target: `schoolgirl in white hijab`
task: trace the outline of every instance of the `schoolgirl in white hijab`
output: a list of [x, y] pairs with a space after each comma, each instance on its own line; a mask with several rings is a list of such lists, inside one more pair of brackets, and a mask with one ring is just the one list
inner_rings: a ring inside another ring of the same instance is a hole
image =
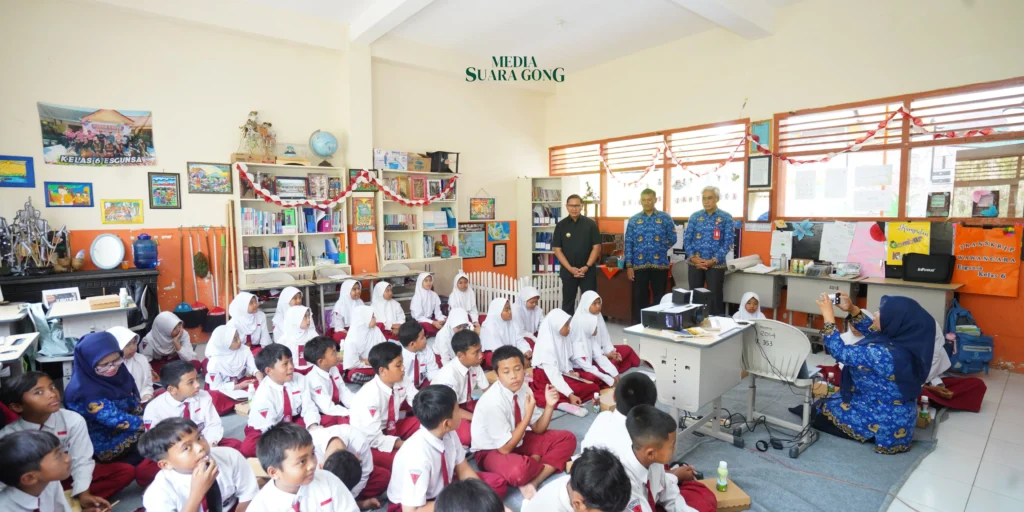
[[164, 311], [158, 314], [149, 333], [143, 338], [139, 350], [146, 359], [150, 361], [153, 368], [158, 373], [164, 364], [177, 358], [198, 365], [198, 360], [191, 343], [189, 333], [184, 329], [182, 321], [171, 312]]
[[534, 349], [533, 363], [534, 367], [533, 380], [530, 384], [538, 403], [546, 403], [545, 392], [547, 383], [553, 385], [561, 395], [560, 402], [567, 401], [571, 404], [577, 406], [584, 400], [591, 400], [593, 393], [599, 392], [599, 385], [586, 383], [571, 378], [567, 379], [563, 374], [579, 378], [579, 374], [573, 368], [571, 360], [572, 350], [569, 338], [571, 333], [570, 316], [559, 308], [551, 311], [544, 320], [539, 329], [538, 339]]
[[244, 345], [239, 334], [230, 323], [224, 326], [217, 327], [212, 334], [206, 348], [206, 354], [208, 358], [205, 382], [218, 413], [222, 414], [232, 409], [237, 401], [244, 400], [249, 384], [254, 382], [247, 376], [254, 376], [256, 381], [262, 380], [263, 374], [257, 368], [250, 348]]
[[380, 281], [374, 286], [372, 299], [371, 303], [376, 321], [379, 325], [383, 325], [382, 332], [387, 339], [397, 339], [397, 334], [400, 327], [406, 320], [406, 316], [400, 304], [392, 298], [392, 285], [386, 281]]
[[134, 331], [122, 326], [115, 326], [106, 331], [114, 335], [123, 354], [124, 364], [132, 376], [141, 397], [141, 402], [145, 403], [153, 398], [154, 392], [152, 369], [148, 360], [138, 352], [138, 345], [139, 337]]
[[487, 308], [487, 315], [482, 325], [480, 334], [482, 349], [485, 353], [486, 368], [490, 368], [490, 358], [488, 353], [506, 345], [513, 345], [520, 349], [527, 358], [531, 358], [533, 349], [520, 334], [512, 320], [512, 306], [508, 299], [500, 297], [492, 300]]
[[574, 316], [574, 321], [576, 316], [588, 315], [594, 317], [597, 325], [598, 333], [595, 339], [595, 350], [608, 359], [615, 366], [619, 374], [631, 368], [639, 366], [641, 361], [632, 348], [627, 345], [614, 345], [602, 314], [602, 298], [594, 291], [587, 291], [582, 295]]
[[288, 286], [282, 290], [279, 295], [273, 319], [273, 339], [276, 342], [283, 332], [283, 327], [285, 323], [285, 315], [290, 307], [300, 305], [303, 297], [301, 292], [297, 287]]
[[746, 320], [765, 319], [766, 317], [760, 309], [759, 296], [753, 292], [747, 292], [742, 296], [740, 306], [738, 310], [733, 316], [733, 320]]
[[617, 369], [600, 350], [600, 345], [597, 340], [600, 330], [598, 321], [599, 315], [585, 315], [579, 314], [573, 316], [570, 325], [570, 340], [572, 344], [572, 354], [571, 359], [574, 366], [578, 368], [582, 377], [595, 382], [599, 380], [609, 387], [616, 384], [619, 373]]
[[476, 303], [475, 294], [469, 284], [468, 275], [461, 271], [454, 277], [452, 291], [448, 298], [449, 310], [456, 308], [460, 308], [466, 311], [470, 320], [476, 328], [480, 326], [479, 317], [479, 313]]
[[245, 292], [240, 292], [232, 301], [229, 306], [230, 319], [228, 324], [235, 328], [244, 344], [257, 353], [262, 347], [272, 344], [273, 340], [270, 334], [265, 313], [259, 310], [258, 300], [255, 295]]
[[451, 347], [451, 341], [454, 334], [471, 325], [467, 312], [460, 308], [456, 308], [449, 311], [449, 315], [445, 323], [435, 337], [432, 349], [441, 360], [442, 367], [457, 356]]
[[351, 279], [343, 281], [340, 288], [339, 297], [333, 308], [332, 313], [331, 326], [334, 330], [335, 334], [348, 332], [346, 331], [351, 325], [351, 316], [354, 309], [364, 304], [360, 297], [361, 291], [361, 286], [358, 280]]
[[539, 305], [539, 292], [535, 287], [527, 286], [520, 290], [518, 298], [512, 305], [512, 311], [513, 323], [519, 335], [525, 338], [532, 345], [532, 341], [536, 335], [544, 317], [544, 312]]
[[433, 279], [430, 273], [421, 273], [417, 278], [414, 294], [410, 303], [411, 315], [423, 326], [427, 337], [435, 336], [446, 318], [441, 311], [441, 302], [437, 293], [433, 291]]
[[310, 371], [313, 363], [305, 360], [304, 355], [304, 346], [307, 341], [319, 335], [312, 323], [311, 310], [305, 306], [293, 306], [286, 312], [282, 335], [276, 342], [286, 346], [291, 350], [293, 363], [296, 371], [304, 375]]
[[368, 357], [371, 349], [378, 344], [388, 342], [377, 327], [372, 307], [366, 305], [355, 308], [352, 317], [352, 324], [344, 341], [342, 366], [345, 380], [350, 383], [363, 384], [373, 379], [374, 373], [369, 364]]

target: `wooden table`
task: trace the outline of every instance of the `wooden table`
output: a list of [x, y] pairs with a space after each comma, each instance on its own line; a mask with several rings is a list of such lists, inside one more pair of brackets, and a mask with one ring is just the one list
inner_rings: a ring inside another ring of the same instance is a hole
[[868, 278], [861, 282], [867, 285], [867, 298], [866, 309], [877, 313], [881, 298], [885, 295], [904, 296], [915, 300], [927, 311], [933, 316], [940, 326], [945, 327], [946, 314], [954, 293], [958, 289], [964, 285], [956, 283], [947, 284], [914, 282], [909, 282], [902, 279]]

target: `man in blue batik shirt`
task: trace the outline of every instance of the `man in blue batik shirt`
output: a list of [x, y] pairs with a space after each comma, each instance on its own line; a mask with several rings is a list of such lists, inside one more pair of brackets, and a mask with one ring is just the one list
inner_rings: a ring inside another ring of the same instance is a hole
[[666, 292], [670, 264], [668, 251], [677, 241], [674, 222], [669, 214], [655, 210], [657, 196], [653, 189], [646, 189], [641, 192], [640, 201], [643, 211], [631, 217], [626, 228], [624, 254], [628, 277], [633, 283], [633, 317], [638, 318], [641, 310], [651, 305], [651, 294], [656, 304]]
[[709, 304], [709, 313], [715, 315], [724, 315], [723, 289], [727, 255], [732, 252], [734, 245], [734, 221], [731, 215], [717, 208], [720, 192], [717, 187], [709, 186], [703, 189], [702, 194], [703, 209], [696, 212], [690, 216], [684, 235], [684, 249], [689, 258], [688, 281], [691, 289], [705, 287], [711, 292], [711, 304]]

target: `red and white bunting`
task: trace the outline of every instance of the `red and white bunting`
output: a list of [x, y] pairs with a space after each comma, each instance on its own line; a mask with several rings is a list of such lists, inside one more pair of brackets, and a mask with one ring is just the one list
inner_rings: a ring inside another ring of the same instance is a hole
[[250, 173], [246, 164], [242, 162], [236, 162], [234, 166], [241, 179], [254, 190], [255, 195], [271, 203], [286, 207], [311, 207], [325, 210], [330, 209], [353, 194], [355, 189], [362, 184], [371, 183], [378, 187], [387, 197], [405, 206], [417, 206], [428, 205], [435, 201], [442, 200], [454, 188], [458, 175], [451, 175], [449, 184], [439, 194], [422, 199], [416, 200], [405, 199], [389, 188], [379, 179], [370, 175], [369, 171], [365, 169], [359, 170], [355, 178], [349, 186], [335, 197], [324, 200], [284, 200], [259, 185], [254, 176]]

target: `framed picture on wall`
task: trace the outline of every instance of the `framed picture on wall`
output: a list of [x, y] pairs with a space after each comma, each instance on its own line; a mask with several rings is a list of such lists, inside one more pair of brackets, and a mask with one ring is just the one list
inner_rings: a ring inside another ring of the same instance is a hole
[[772, 180], [772, 156], [756, 156], [748, 158], [748, 178], [747, 182], [749, 188], [770, 188]]
[[45, 203], [47, 207], [93, 207], [93, 187], [92, 183], [77, 182], [44, 182]]
[[190, 162], [187, 165], [188, 193], [217, 194], [233, 194], [233, 179], [230, 164], [225, 164]]
[[495, 220], [495, 198], [491, 197], [474, 197], [470, 199], [470, 220]]
[[286, 177], [278, 176], [274, 178], [275, 188], [278, 196], [282, 199], [292, 200], [301, 199], [306, 199], [307, 186], [307, 182], [306, 178], [300, 177]]
[[494, 267], [502, 267], [507, 265], [507, 243], [496, 243], [493, 247], [493, 260], [492, 262]]
[[31, 188], [35, 188], [34, 166], [32, 157], [10, 156], [0, 156], [0, 187], [8, 187]]
[[149, 203], [151, 209], [181, 209], [181, 204], [179, 178], [179, 174], [169, 173], [156, 173], [152, 172], [148, 173], [149, 179]]

